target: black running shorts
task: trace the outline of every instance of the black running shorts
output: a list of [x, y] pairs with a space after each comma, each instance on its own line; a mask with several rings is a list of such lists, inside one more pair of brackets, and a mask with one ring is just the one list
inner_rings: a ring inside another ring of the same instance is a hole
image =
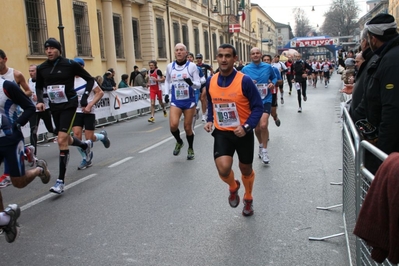
[[221, 156], [228, 156], [233, 157], [236, 150], [240, 162], [244, 164], [252, 164], [254, 155], [254, 136], [253, 131], [248, 132], [244, 137], [237, 137], [233, 131], [223, 131], [216, 129], [211, 133], [214, 138], [214, 159], [215, 159]]

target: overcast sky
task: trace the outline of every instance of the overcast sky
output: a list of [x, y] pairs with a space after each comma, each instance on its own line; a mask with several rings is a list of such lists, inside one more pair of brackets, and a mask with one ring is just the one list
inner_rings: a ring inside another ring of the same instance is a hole
[[[327, 12], [331, 5], [332, 0], [309, 0], [305, 1], [293, 0], [282, 0], [278, 1], [264, 0], [251, 0], [251, 2], [257, 4], [276, 22], [287, 24], [289, 23], [294, 31], [295, 25], [294, 20], [293, 9], [296, 7], [302, 8], [309, 17], [310, 25], [316, 28], [317, 24], [322, 25], [324, 21], [324, 13]], [[354, 0], [360, 9], [359, 18], [366, 14], [366, 0]], [[315, 11], [311, 11], [313, 6], [314, 6]]]

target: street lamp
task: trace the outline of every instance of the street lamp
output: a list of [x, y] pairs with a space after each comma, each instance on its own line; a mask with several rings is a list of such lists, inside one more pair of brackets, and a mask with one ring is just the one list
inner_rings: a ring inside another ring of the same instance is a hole
[[63, 33], [64, 27], [62, 23], [62, 15], [61, 11], [60, 0], [57, 0], [57, 8], [58, 12], [59, 26], [58, 26], [60, 38], [60, 42], [62, 46], [62, 52], [61, 52], [64, 57], [66, 57], [66, 50], [64, 38], [64, 31]]
[[[220, 15], [220, 11], [219, 7], [221, 6], [221, 0], [217, 1], [216, 2], [212, 9], [212, 13], [217, 14], [218, 14], [222, 17], [227, 17], [227, 25], [226, 34], [227, 38], [225, 39], [228, 39], [232, 32], [233, 35], [235, 31], [236, 32], [240, 32], [241, 27], [239, 23], [238, 24], [239, 20], [238, 18], [243, 14], [243, 8], [237, 4], [237, 8], [236, 9], [232, 9], [233, 6], [231, 2], [235, 0], [228, 0], [228, 2], [224, 0], [224, 13]], [[233, 24], [230, 24], [232, 18], [234, 18]], [[237, 10], [237, 14], [233, 14], [235, 10]], [[227, 12], [227, 9], [229, 9], [229, 12]], [[226, 23], [226, 22], [223, 21], [223, 23]]]

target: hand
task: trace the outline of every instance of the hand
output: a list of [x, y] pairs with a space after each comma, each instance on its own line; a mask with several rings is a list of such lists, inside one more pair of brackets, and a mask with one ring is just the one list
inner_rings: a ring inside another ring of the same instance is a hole
[[36, 109], [40, 111], [45, 111], [45, 107], [44, 103], [37, 103], [36, 105]]
[[238, 137], [242, 137], [246, 135], [246, 132], [242, 126], [238, 126], [234, 131], [234, 134]]
[[211, 132], [213, 128], [213, 122], [207, 122], [204, 126], [204, 130], [207, 132]]
[[192, 86], [193, 84], [193, 83], [190, 78], [185, 78], [184, 80], [188, 85]]
[[169, 96], [167, 93], [164, 98], [165, 103], [169, 103]]

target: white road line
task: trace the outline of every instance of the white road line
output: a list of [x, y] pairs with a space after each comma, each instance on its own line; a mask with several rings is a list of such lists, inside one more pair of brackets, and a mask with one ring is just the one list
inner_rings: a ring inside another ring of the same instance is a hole
[[[140, 151], [139, 152], [139, 153], [143, 153], [148, 151], [161, 145], [165, 143], [170, 140], [174, 139], [174, 137], [172, 136], [168, 138], [151, 146]], [[198, 127], [203, 126], [202, 122], [201, 124], [196, 125], [194, 128], [194, 129]], [[181, 135], [185, 134], [185, 133], [184, 131], [179, 134]]]
[[110, 168], [111, 168], [119, 165], [133, 158], [134, 157], [126, 157], [126, 158], [115, 163], [107, 167]]
[[[59, 196], [59, 195], [54, 193], [50, 193], [46, 195], [31, 202], [21, 207], [22, 212], [23, 211], [40, 203], [52, 197]], [[65, 186], [64, 191], [65, 191], [75, 186], [92, 178], [98, 174], [91, 174], [70, 184]]]

